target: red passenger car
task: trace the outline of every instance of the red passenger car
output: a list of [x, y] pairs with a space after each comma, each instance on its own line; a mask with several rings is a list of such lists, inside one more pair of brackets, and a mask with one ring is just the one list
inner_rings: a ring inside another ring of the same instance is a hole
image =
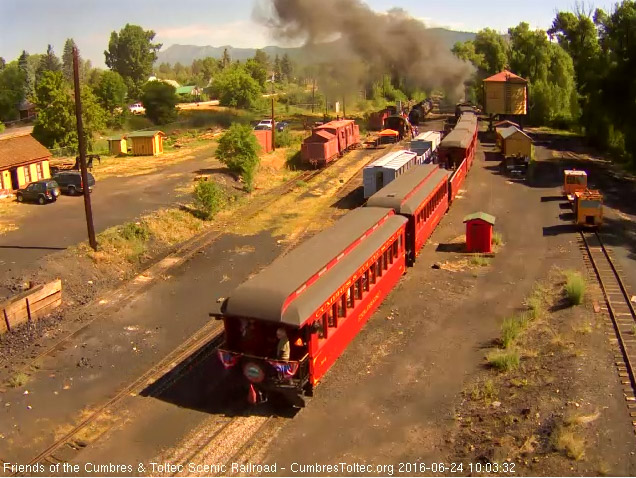
[[397, 213], [406, 217], [408, 221], [406, 232], [407, 258], [407, 265], [412, 266], [419, 252], [447, 211], [449, 206], [448, 192], [449, 182], [448, 178], [449, 172], [431, 164], [415, 166], [370, 197], [366, 206], [391, 208]]
[[225, 367], [235, 370], [249, 386], [251, 400], [267, 394], [279, 394], [297, 406], [304, 406], [304, 395], [311, 395], [315, 386], [372, 314], [405, 271], [405, 230], [407, 220], [390, 209], [368, 207], [353, 210], [328, 229], [316, 235], [238, 287], [222, 305], [220, 314], [212, 314], [224, 321], [225, 341], [218, 350], [219, 357]]
[[478, 130], [477, 119], [474, 114], [464, 113], [461, 117], [456, 126], [441, 142], [438, 151], [439, 164], [446, 168], [453, 171], [450, 181], [450, 201], [454, 200], [462, 185], [470, 168], [471, 168], [474, 160], [477, 143], [477, 134]]

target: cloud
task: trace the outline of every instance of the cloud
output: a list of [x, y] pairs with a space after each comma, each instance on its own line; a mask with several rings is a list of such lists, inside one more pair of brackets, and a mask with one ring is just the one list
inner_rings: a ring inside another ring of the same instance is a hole
[[220, 25], [202, 24], [194, 24], [176, 27], [156, 28], [156, 40], [162, 42], [166, 47], [173, 43], [183, 43], [214, 46], [229, 45], [240, 48], [263, 47], [272, 43], [266, 28], [250, 20], [242, 20]]

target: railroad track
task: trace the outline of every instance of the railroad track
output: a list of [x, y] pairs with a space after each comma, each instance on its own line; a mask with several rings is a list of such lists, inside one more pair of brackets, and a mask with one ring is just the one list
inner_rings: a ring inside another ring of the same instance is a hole
[[587, 266], [597, 279], [601, 289], [611, 323], [615, 333], [620, 353], [615, 356], [615, 362], [623, 388], [623, 392], [628, 404], [631, 419], [636, 433], [636, 313], [625, 285], [620, 275], [620, 270], [615, 264], [610, 253], [603, 243], [598, 232], [580, 231], [582, 247], [587, 254], [584, 258]]
[[120, 404], [127, 397], [137, 395], [157, 381], [166, 374], [170, 374], [172, 378], [168, 378], [167, 382], [161, 385], [161, 390], [155, 392], [161, 393], [179, 379], [182, 371], [210, 356], [215, 350], [222, 332], [222, 324], [211, 322], [199, 330], [157, 364], [153, 366], [129, 385], [119, 391], [111, 398], [96, 408], [84, 419], [61, 437], [55, 441], [26, 463], [32, 465], [39, 463], [54, 464], [67, 461], [88, 444], [77, 438], [80, 433], [86, 430], [107, 412]]

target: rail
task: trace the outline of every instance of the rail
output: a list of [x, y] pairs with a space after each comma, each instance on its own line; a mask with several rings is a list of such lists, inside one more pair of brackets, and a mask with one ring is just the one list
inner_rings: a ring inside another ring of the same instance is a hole
[[598, 233], [584, 230], [580, 232], [582, 240], [590, 260], [590, 264], [598, 280], [617, 339], [624, 365], [617, 362], [619, 369], [619, 375], [628, 376], [631, 387], [631, 397], [634, 397], [636, 390], [636, 377], [634, 364], [636, 363], [636, 342], [631, 340], [636, 322], [636, 313], [624, 283], [607, 249]]

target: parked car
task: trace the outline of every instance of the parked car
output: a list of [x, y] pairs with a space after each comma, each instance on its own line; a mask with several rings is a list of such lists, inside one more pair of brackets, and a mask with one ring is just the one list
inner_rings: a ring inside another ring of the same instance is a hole
[[276, 123], [276, 130], [277, 132], [281, 132], [287, 128], [288, 128], [289, 124], [289, 123], [285, 121], [280, 121], [282, 122]]
[[60, 194], [60, 189], [56, 181], [51, 179], [45, 179], [30, 183], [24, 188], [17, 190], [16, 197], [18, 202], [36, 202], [42, 205], [48, 202], [55, 202]]
[[262, 125], [260, 124], [256, 126], [255, 125], [254, 130], [271, 130], [271, 125]]
[[[60, 171], [53, 176], [53, 178], [58, 184], [61, 191], [73, 196], [78, 193], [82, 193], [84, 188], [83, 187], [82, 179], [80, 171]], [[88, 171], [88, 182], [89, 192], [92, 192], [92, 189], [95, 184], [94, 176]]]
[[265, 120], [261, 120], [258, 124], [257, 127], [261, 126], [265, 126], [271, 129], [272, 125], [272, 120], [270, 119], [263, 119]]
[[141, 103], [136, 103], [129, 106], [129, 111], [133, 114], [143, 114], [145, 113], [145, 109]]

